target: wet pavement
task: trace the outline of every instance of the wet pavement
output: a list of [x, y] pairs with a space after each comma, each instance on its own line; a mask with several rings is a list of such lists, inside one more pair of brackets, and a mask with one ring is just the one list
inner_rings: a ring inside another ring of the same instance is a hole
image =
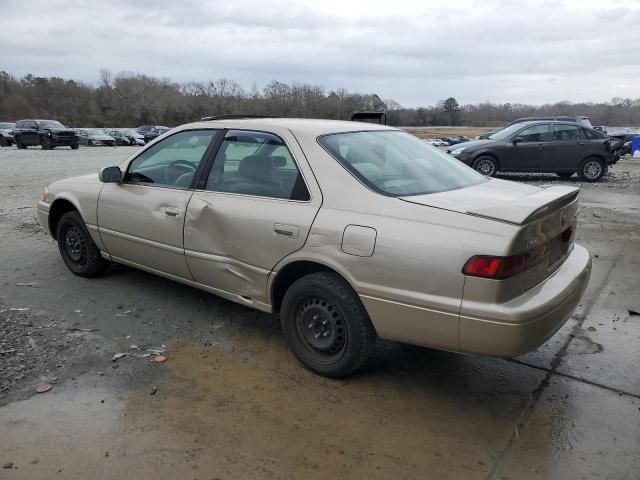
[[[143, 272], [117, 266], [102, 278], [87, 280], [71, 275], [59, 258], [56, 245], [35, 222], [33, 206], [45, 182], [117, 163], [135, 149], [82, 149], [78, 152], [0, 149], [0, 163], [9, 174], [0, 180], [0, 285], [0, 466], [11, 463], [11, 468], [0, 469], [0, 479], [88, 478], [183, 479], [289, 478], [552, 479], [636, 479], [640, 470], [640, 315], [640, 266], [640, 183], [640, 161], [623, 160], [604, 184], [584, 187], [578, 241], [592, 252], [594, 269], [589, 288], [575, 314], [558, 333], [536, 352], [511, 360], [453, 354], [382, 341], [372, 361], [350, 379], [336, 381], [317, 377], [300, 367], [286, 349], [275, 318]], [[514, 176], [503, 177], [533, 183], [564, 183], [554, 177]], [[166, 348], [168, 361], [158, 365], [145, 352]], [[35, 386], [42, 381], [53, 384], [51, 392], [35, 395]], [[113, 361], [115, 353], [128, 354]]]

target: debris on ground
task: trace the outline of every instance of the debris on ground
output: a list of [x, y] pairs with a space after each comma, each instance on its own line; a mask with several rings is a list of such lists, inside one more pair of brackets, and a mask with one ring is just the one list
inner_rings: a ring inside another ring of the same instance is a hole
[[13, 462], [8, 462], [3, 465], [3, 469], [9, 469], [13, 468], [14, 464]]
[[156, 386], [154, 386], [151, 388], [150, 395], [155, 395], [158, 389]]
[[590, 326], [586, 328], [588, 329], [586, 330], [592, 331], [596, 331], [596, 328], [592, 326]]
[[162, 363], [166, 362], [167, 358], [166, 356], [162, 355], [158, 355], [154, 357], [154, 362], [157, 363]]
[[38, 385], [37, 384], [36, 391], [38, 393], [45, 393], [49, 391], [53, 388], [51, 384], [46, 383], [42, 383]]
[[112, 358], [112, 361], [117, 361], [127, 356], [129, 354], [124, 352], [118, 352], [120, 353], [115, 353]]

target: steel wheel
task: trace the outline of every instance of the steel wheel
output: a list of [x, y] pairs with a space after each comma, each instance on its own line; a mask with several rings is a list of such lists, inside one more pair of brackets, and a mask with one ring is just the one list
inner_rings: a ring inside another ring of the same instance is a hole
[[73, 225], [67, 228], [64, 233], [64, 252], [71, 261], [78, 266], [84, 266], [87, 259], [87, 247], [82, 233], [77, 226]]
[[319, 363], [332, 364], [342, 356], [347, 344], [348, 334], [342, 317], [337, 308], [324, 298], [317, 296], [309, 296], [298, 304], [296, 311], [296, 330], [309, 354], [314, 356]]

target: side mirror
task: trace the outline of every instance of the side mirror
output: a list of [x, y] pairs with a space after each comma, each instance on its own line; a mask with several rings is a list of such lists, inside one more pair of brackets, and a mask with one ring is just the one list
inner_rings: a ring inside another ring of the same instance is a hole
[[122, 178], [122, 173], [118, 166], [112, 166], [110, 167], [106, 167], [102, 168], [99, 172], [99, 180], [104, 183], [117, 183], [121, 182]]
[[517, 136], [513, 138], [512, 141], [513, 144], [517, 144], [524, 141], [524, 138], [519, 136]]

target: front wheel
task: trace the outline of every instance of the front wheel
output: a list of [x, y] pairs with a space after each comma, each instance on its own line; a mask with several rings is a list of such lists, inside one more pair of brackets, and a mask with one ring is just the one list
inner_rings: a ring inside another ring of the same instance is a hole
[[581, 180], [588, 182], [595, 182], [599, 180], [605, 174], [606, 168], [602, 160], [598, 158], [594, 157], [589, 157], [583, 161], [580, 165], [578, 170], [578, 174]]
[[58, 223], [56, 236], [60, 253], [65, 264], [74, 274], [84, 277], [93, 277], [98, 276], [106, 270], [109, 264], [101, 255], [99, 250], [93, 241], [80, 215], [77, 211], [72, 211], [63, 215]]
[[77, 144], [73, 144], [75, 145], [71, 145], [70, 147], [72, 150], [76, 150], [79, 149], [79, 145]]
[[310, 370], [325, 377], [338, 378], [348, 375], [364, 364], [373, 352], [377, 336], [366, 311], [357, 294], [343, 278], [333, 272], [321, 272], [308, 275], [296, 281], [287, 291], [283, 300], [281, 312], [281, 323], [284, 336], [291, 351], [302, 364]]
[[23, 143], [20, 139], [16, 139], [16, 145], [18, 149], [25, 149], [27, 148], [25, 144], [23, 144]]
[[480, 156], [473, 164], [473, 168], [480, 173], [485, 176], [489, 177], [493, 177], [498, 171], [498, 164], [496, 160], [492, 157], [488, 156]]
[[42, 139], [41, 146], [43, 150], [51, 150], [52, 148], [52, 144], [51, 140], [47, 137], [45, 137]]

